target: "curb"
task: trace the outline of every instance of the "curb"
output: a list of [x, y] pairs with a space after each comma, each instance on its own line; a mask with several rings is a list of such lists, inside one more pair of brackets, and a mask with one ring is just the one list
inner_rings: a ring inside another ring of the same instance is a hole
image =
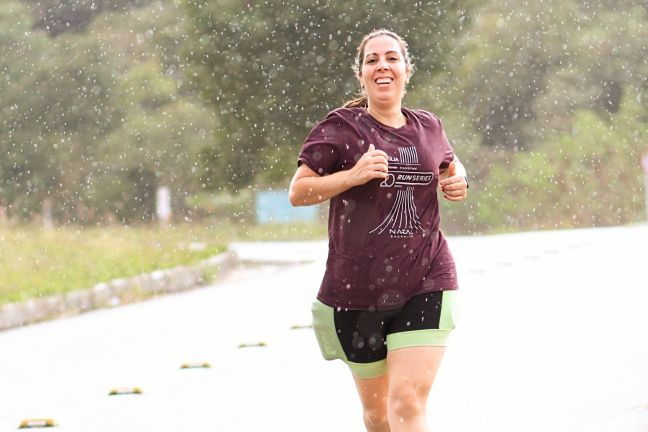
[[0, 331], [57, 318], [76, 315], [96, 309], [113, 307], [136, 302], [159, 295], [189, 290], [223, 278], [240, 264], [236, 254], [229, 251], [202, 261], [192, 266], [182, 266], [170, 269], [156, 271], [127, 278], [120, 278], [97, 284], [91, 288], [29, 300], [23, 303], [9, 303], [0, 307]]

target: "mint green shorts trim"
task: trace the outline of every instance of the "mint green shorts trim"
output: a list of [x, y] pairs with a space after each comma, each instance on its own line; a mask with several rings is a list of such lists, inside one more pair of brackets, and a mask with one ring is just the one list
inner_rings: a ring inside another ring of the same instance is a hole
[[[362, 326], [367, 327], [366, 323], [359, 324], [356, 331], [346, 337], [344, 331], [349, 332], [349, 322], [343, 322], [348, 318], [342, 313], [316, 299], [312, 306], [313, 327], [322, 355], [327, 360], [339, 359], [346, 363], [354, 374], [361, 378], [373, 378], [384, 374], [387, 370], [386, 356], [388, 351], [402, 348], [424, 346], [446, 346], [451, 332], [455, 327], [457, 301], [456, 303], [457, 290], [428, 294], [440, 299], [440, 311], [431, 301], [429, 306], [425, 302], [425, 307], [429, 307], [429, 325], [438, 328], [426, 328], [408, 331], [406, 327], [397, 325], [390, 327], [390, 322], [398, 323], [398, 313], [411, 313], [406, 306], [397, 308], [394, 315], [387, 314], [378, 318], [382, 328], [370, 329], [380, 333], [372, 333], [371, 338], [362, 338], [358, 333], [362, 333]], [[371, 313], [368, 311], [353, 311], [359, 323]], [[410, 318], [406, 317], [402, 321]]]
[[312, 304], [313, 324], [313, 328], [323, 357], [327, 360], [334, 360], [339, 359], [346, 363], [355, 375], [364, 378], [369, 378], [379, 376], [385, 373], [386, 369], [386, 359], [370, 363], [358, 363], [350, 361], [347, 357], [337, 336], [334, 319], [334, 308], [333, 308], [317, 300]]

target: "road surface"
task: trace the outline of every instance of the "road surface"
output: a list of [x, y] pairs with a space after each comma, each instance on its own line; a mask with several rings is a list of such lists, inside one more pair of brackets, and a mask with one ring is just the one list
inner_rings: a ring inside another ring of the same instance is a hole
[[[21, 420], [30, 418], [54, 418], [59, 432], [264, 431], [334, 432], [363, 430], [360, 406], [350, 374], [340, 362], [325, 362], [320, 355], [311, 329], [290, 329], [294, 325], [310, 324], [310, 308], [324, 268], [326, 243], [234, 245], [243, 258], [274, 262], [281, 256], [314, 262], [264, 266], [242, 272], [217, 285], [141, 303], [25, 327], [0, 333], [0, 431], [16, 430]], [[640, 432], [648, 430], [648, 225], [628, 227], [542, 232], [476, 237], [452, 237], [449, 241], [458, 265], [462, 297], [461, 325], [454, 333], [428, 403], [430, 431], [475, 432], [537, 431]], [[143, 391], [140, 395], [107, 396], [111, 388], [136, 387]], [[179, 369], [184, 362], [210, 362], [211, 369]], [[239, 348], [239, 344], [265, 342], [265, 347]]]

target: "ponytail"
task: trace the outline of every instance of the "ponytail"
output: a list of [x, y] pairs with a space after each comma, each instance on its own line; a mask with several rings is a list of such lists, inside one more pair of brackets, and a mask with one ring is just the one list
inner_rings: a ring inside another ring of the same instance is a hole
[[346, 108], [364, 107], [364, 108], [368, 107], [368, 102], [367, 97], [364, 95], [357, 98], [350, 100], [345, 103], [344, 103], [343, 107]]

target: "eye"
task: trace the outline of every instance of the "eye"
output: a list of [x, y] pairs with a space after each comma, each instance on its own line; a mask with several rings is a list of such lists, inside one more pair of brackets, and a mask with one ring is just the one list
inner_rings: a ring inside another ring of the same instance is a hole
[[398, 61], [399, 59], [400, 58], [396, 57], [393, 56], [388, 59], [391, 61]]
[[375, 61], [375, 58], [371, 58], [366, 60], [366, 64], [370, 64], [375, 63], [376, 59]]

